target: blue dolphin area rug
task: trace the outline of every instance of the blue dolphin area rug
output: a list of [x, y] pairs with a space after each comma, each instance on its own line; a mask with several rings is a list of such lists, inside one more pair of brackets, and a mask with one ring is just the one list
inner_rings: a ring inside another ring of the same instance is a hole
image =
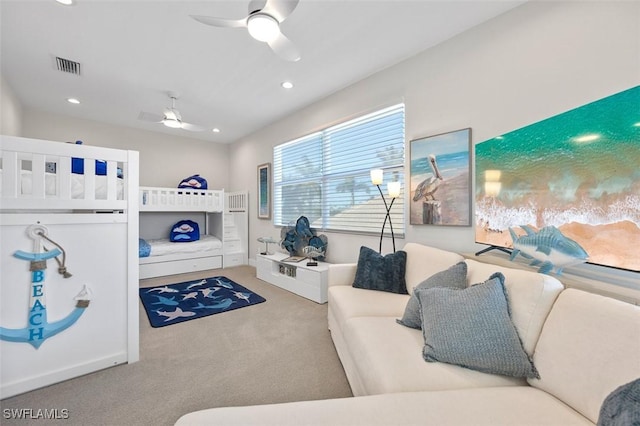
[[264, 302], [266, 299], [223, 276], [219, 276], [205, 279], [155, 287], [139, 288], [140, 297], [152, 327], [161, 327], [215, 314], [249, 306]]

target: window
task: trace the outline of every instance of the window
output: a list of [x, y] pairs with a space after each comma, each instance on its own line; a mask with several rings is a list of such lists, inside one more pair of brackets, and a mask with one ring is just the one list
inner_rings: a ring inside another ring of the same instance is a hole
[[[313, 228], [332, 231], [379, 234], [386, 212], [382, 199], [376, 186], [371, 183], [370, 169], [383, 169], [385, 184], [380, 186], [389, 204], [391, 200], [387, 194], [386, 182], [399, 181], [404, 190], [404, 104], [398, 104], [274, 147], [274, 224], [282, 226], [294, 224], [298, 217], [305, 215]], [[402, 237], [404, 233], [404, 195], [402, 189], [400, 196], [395, 200], [391, 212], [395, 235]], [[384, 231], [390, 232], [388, 225]]]

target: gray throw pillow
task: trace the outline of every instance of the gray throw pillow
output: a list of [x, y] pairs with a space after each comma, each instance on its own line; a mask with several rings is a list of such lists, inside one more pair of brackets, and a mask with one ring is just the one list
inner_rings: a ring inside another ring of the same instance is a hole
[[483, 283], [474, 285], [464, 289], [438, 288], [425, 289], [416, 291], [423, 317], [422, 329], [425, 342], [422, 355], [426, 361], [433, 362], [438, 361], [458, 365], [483, 372], [515, 377], [539, 378], [538, 373], [528, 355], [524, 350], [516, 329], [511, 319], [503, 274], [496, 273]]
[[407, 294], [405, 278], [406, 260], [407, 254], [403, 251], [398, 251], [394, 253], [383, 256], [377, 252], [367, 247], [361, 246], [353, 287], [374, 290], [403, 294]]
[[399, 324], [416, 329], [421, 329], [422, 321], [422, 316], [420, 312], [420, 307], [416, 292], [421, 289], [425, 289], [437, 287], [443, 287], [463, 289], [466, 288], [467, 264], [462, 261], [441, 272], [439, 272], [428, 278], [415, 287], [413, 293], [407, 303], [402, 319], [396, 320]]
[[640, 425], [640, 378], [619, 387], [609, 394], [602, 404], [597, 424], [599, 426], [617, 426]]

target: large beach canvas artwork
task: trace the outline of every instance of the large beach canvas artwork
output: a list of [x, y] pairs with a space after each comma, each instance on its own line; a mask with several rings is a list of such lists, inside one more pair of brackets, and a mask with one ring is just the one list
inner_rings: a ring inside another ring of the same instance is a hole
[[413, 140], [410, 143], [410, 223], [414, 225], [438, 225], [471, 226], [471, 169], [470, 162], [471, 128], [460, 130]]
[[475, 148], [476, 168], [475, 212], [476, 242], [499, 247], [513, 248], [514, 240], [545, 240], [546, 245], [534, 247], [532, 253], [552, 250], [555, 243], [572, 240], [586, 253], [586, 262], [640, 272], [640, 257], [637, 252], [640, 245], [640, 85], [630, 89], [579, 107], [528, 126], [477, 144]]

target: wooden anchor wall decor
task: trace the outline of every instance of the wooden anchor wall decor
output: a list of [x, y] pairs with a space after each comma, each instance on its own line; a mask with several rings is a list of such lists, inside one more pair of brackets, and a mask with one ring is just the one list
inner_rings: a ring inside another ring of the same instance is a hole
[[[30, 262], [31, 287], [30, 291], [27, 327], [15, 329], [0, 327], [0, 339], [6, 341], [28, 343], [37, 349], [47, 339], [71, 327], [82, 315], [90, 303], [89, 290], [85, 285], [79, 294], [73, 299], [77, 301], [75, 309], [64, 318], [54, 322], [48, 323], [45, 284], [45, 271], [47, 267], [47, 260], [54, 259], [59, 263], [58, 272], [65, 278], [71, 277], [64, 264], [66, 255], [62, 247], [47, 237], [47, 228], [42, 225], [32, 225], [27, 228], [27, 235], [34, 240], [34, 252], [26, 252], [18, 249], [12, 256]], [[43, 245], [43, 238], [58, 247], [48, 251]], [[56, 258], [63, 254], [62, 263]]]

